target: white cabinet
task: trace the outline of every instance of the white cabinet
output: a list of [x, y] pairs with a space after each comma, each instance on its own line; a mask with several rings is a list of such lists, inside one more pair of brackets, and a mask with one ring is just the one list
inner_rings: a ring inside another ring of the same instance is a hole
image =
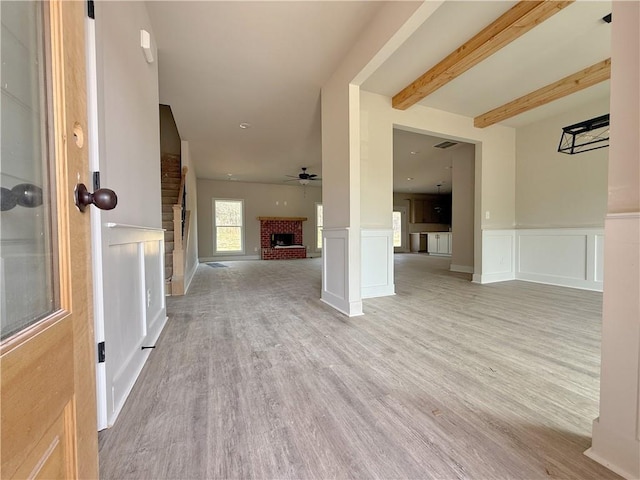
[[428, 234], [427, 247], [428, 253], [432, 255], [451, 255], [451, 240], [452, 234], [449, 232], [434, 232]]

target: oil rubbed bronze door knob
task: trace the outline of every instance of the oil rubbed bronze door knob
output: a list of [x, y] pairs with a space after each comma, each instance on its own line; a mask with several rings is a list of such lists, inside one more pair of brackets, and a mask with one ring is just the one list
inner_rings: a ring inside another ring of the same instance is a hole
[[110, 210], [115, 208], [117, 204], [117, 194], [112, 190], [104, 188], [99, 189], [92, 193], [89, 192], [84, 184], [81, 183], [75, 186], [75, 204], [81, 212], [84, 212], [87, 206], [92, 204], [102, 210]]

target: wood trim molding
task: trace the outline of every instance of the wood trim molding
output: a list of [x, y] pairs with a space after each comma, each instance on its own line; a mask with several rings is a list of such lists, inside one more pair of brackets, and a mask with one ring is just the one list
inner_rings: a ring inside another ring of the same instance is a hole
[[258, 220], [263, 221], [306, 221], [308, 217], [257, 217]]
[[474, 118], [474, 127], [483, 128], [520, 114], [609, 79], [611, 74], [611, 59], [609, 58], [528, 94]]
[[393, 108], [404, 110], [410, 107], [493, 54], [519, 37], [572, 3], [574, 0], [562, 1], [536, 1], [522, 0], [509, 10], [457, 49], [394, 96], [392, 100]]

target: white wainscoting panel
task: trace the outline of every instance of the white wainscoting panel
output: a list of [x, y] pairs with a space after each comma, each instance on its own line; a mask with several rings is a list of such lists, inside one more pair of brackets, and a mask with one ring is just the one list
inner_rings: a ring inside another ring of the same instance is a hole
[[361, 232], [361, 267], [362, 271], [361, 280], [361, 292], [362, 298], [370, 298], [393, 295], [395, 295], [393, 255], [394, 250], [393, 245], [393, 229], [363, 229]]
[[154, 345], [166, 322], [166, 312], [164, 282], [164, 230], [116, 224], [107, 224], [108, 236], [105, 269], [104, 312], [105, 346], [105, 367], [107, 406], [107, 422], [109, 426], [113, 425], [143, 366], [151, 350], [142, 350], [142, 346], [150, 346]]
[[604, 280], [604, 233], [600, 234], [595, 234], [595, 256], [594, 275], [593, 277], [595, 282], [602, 283]]
[[322, 287], [321, 300], [346, 315], [351, 316], [362, 315], [362, 301], [359, 292], [349, 292], [349, 238], [350, 232], [349, 228], [323, 228], [322, 232], [323, 240], [323, 253], [322, 257], [323, 267]]
[[473, 274], [473, 282], [478, 283], [490, 283], [509, 280], [513, 280], [515, 277], [514, 264], [515, 266], [515, 230], [482, 230], [482, 274]]
[[592, 290], [602, 291], [604, 229], [564, 228], [552, 229], [516, 229], [516, 251], [517, 257], [515, 278], [534, 282]]

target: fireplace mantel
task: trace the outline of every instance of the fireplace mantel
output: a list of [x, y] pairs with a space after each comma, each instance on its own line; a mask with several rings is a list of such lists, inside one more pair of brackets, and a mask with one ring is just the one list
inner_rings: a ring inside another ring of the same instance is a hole
[[263, 221], [301, 221], [299, 222], [307, 221], [307, 217], [257, 217], [258, 220]]

